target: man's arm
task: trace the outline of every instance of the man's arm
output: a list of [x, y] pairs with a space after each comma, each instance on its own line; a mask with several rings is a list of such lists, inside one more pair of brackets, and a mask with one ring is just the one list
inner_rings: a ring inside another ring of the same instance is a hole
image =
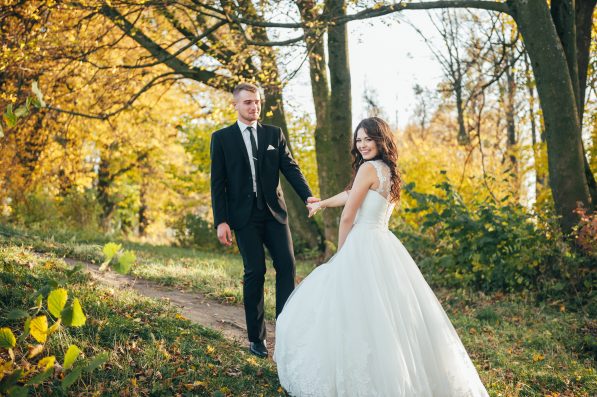
[[306, 203], [308, 198], [312, 197], [312, 193], [305, 178], [296, 162], [293, 158], [287, 146], [285, 137], [283, 132], [280, 128], [279, 161], [280, 169], [288, 181], [300, 197]]
[[214, 223], [216, 227], [221, 223], [228, 223], [228, 216], [226, 194], [226, 173], [223, 148], [222, 148], [219, 135], [214, 133], [211, 138], [210, 152], [211, 164], [211, 178], [210, 182], [211, 186], [211, 194]]

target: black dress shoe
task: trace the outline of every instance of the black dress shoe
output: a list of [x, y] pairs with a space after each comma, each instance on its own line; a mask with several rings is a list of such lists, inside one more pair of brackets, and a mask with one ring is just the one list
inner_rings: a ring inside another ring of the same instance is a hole
[[250, 342], [249, 349], [250, 353], [251, 353], [261, 358], [264, 358], [268, 356], [268, 352], [267, 348], [264, 343], [265, 342]]

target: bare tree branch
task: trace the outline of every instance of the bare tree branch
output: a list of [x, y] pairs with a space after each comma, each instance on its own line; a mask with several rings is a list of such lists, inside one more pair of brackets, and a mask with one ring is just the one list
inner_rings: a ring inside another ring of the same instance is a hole
[[190, 67], [185, 63], [165, 50], [150, 38], [135, 27], [114, 8], [105, 4], [101, 7], [100, 12], [115, 23], [119, 28], [154, 56], [161, 63], [163, 63], [182, 76], [219, 88], [217, 81], [218, 78], [223, 78], [223, 76], [219, 76], [214, 72], [195, 67]]
[[[323, 15], [319, 21], [322, 25], [333, 24], [343, 24], [351, 21], [367, 19], [386, 15], [407, 10], [424, 10], [454, 8], [473, 8], [510, 14], [509, 6], [504, 2], [477, 0], [442, 0], [440, 1], [435, 1], [412, 3], [402, 3], [370, 8], [361, 11], [356, 13], [334, 18]], [[233, 16], [223, 10], [219, 10], [224, 16], [219, 17], [212, 14], [213, 18], [226, 19], [233, 22], [254, 26], [280, 28], [298, 29], [301, 28], [311, 28], [316, 27], [311, 23], [285, 23], [269, 22]]]
[[175, 72], [168, 72], [155, 77], [146, 84], [125, 103], [117, 109], [108, 113], [92, 114], [58, 108], [48, 104], [46, 108], [57, 112], [86, 118], [103, 120], [107, 120], [111, 117], [129, 108], [140, 96], [151, 88], [169, 81], [178, 80], [183, 77], [167, 77], [178, 74]]

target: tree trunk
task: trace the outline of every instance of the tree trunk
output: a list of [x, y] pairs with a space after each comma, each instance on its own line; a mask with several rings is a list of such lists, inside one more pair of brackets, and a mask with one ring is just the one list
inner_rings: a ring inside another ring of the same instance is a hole
[[[551, 4], [551, 14], [559, 37], [565, 51], [568, 68], [572, 81], [578, 110], [581, 129], [583, 118], [588, 64], [590, 53], [590, 45], [592, 21], [592, 15], [595, 5], [595, 0], [582, 1], [564, 0], [554, 0]], [[583, 165], [593, 205], [597, 202], [597, 183], [587, 160], [584, 145], [581, 140], [583, 152]]]
[[[587, 80], [593, 19], [593, 14], [597, 0], [580, 0], [575, 2], [576, 32], [576, 39], [577, 61], [579, 85], [579, 101], [580, 105], [579, 110], [581, 128], [582, 128], [584, 111]], [[586, 176], [592, 201], [594, 207], [597, 206], [597, 182], [588, 162], [586, 151], [583, 144], [584, 165]], [[597, 144], [593, 139], [594, 145]]]
[[464, 103], [462, 95], [462, 77], [457, 77], [454, 84], [454, 92], [456, 103], [458, 130], [457, 141], [459, 145], [466, 145], [470, 143], [470, 138], [467, 131], [464, 120]]
[[140, 205], [138, 211], [138, 235], [142, 237], [146, 236], [147, 227], [149, 226], [149, 222], [148, 213], [149, 209], [147, 201], [147, 185], [145, 181], [146, 175], [142, 172], [142, 177], [140, 193]]
[[[331, 95], [328, 83], [328, 75], [325, 57], [325, 47], [323, 39], [323, 31], [310, 29], [306, 29], [306, 36], [305, 40], [308, 47], [310, 78], [316, 118], [315, 135], [316, 155], [321, 198], [326, 198], [332, 196], [342, 189], [333, 185], [337, 176], [334, 171], [335, 151], [333, 139], [334, 133], [330, 119]], [[337, 242], [340, 209], [328, 209], [322, 212], [325, 244], [325, 255], [328, 256], [333, 252]], [[313, 0], [297, 0], [296, 4], [304, 22], [312, 22], [318, 18]], [[350, 170], [346, 170], [347, 175], [350, 175]]]
[[584, 166], [580, 124], [572, 80], [569, 74], [564, 72], [568, 70], [565, 53], [552, 20], [546, 2], [534, 1], [511, 0], [508, 4], [517, 23], [527, 49], [533, 68], [545, 123], [550, 183], [557, 214], [561, 217], [560, 222], [563, 231], [568, 234], [578, 222], [578, 216], [573, 212], [579, 202], [588, 208], [592, 207]]
[[545, 184], [545, 179], [539, 162], [541, 149], [538, 144], [542, 141], [543, 133], [538, 134], [535, 111], [535, 92], [533, 83], [531, 66], [529, 62], [528, 56], [525, 52], [524, 62], [525, 68], [525, 80], [528, 93], [529, 103], [529, 116], [531, 128], [531, 134], [534, 163], [535, 173], [535, 197], [538, 198]]
[[577, 65], [578, 73], [580, 106], [579, 113], [581, 120], [581, 126], [584, 111], [587, 77], [590, 53], [590, 49], [594, 10], [597, 3], [597, 0], [577, 0], [575, 4], [576, 36]]
[[108, 154], [104, 153], [100, 158], [98, 170], [97, 189], [97, 199], [102, 209], [101, 220], [102, 229], [106, 232], [110, 231], [110, 224], [116, 205], [109, 193], [109, 189], [111, 185], [112, 181], [109, 167], [110, 163], [107, 159]]
[[[579, 78], [577, 58], [576, 18], [575, 13], [574, 0], [552, 0], [550, 11], [552, 19], [563, 48], [568, 68], [577, 108], [580, 111], [581, 105], [579, 94]], [[582, 117], [579, 111], [579, 121]]]
[[[351, 166], [350, 153], [352, 133], [352, 114], [351, 83], [348, 51], [347, 24], [328, 26], [328, 63], [330, 78], [329, 128], [326, 130], [329, 134], [321, 139], [326, 141], [326, 150], [322, 152], [320, 157], [318, 148], [318, 158], [322, 157], [321, 164], [326, 168], [326, 178], [320, 181], [320, 188], [325, 185], [326, 197], [334, 195], [344, 190], [350, 180], [351, 174]], [[333, 16], [341, 16], [346, 15], [346, 0], [326, 0], [327, 11]], [[337, 240], [338, 227], [341, 208], [328, 212], [328, 218], [334, 216], [333, 223], [335, 229], [332, 241], [336, 244]]]
[[512, 175], [512, 181], [514, 185], [513, 193], [516, 198], [520, 198], [520, 184], [516, 151], [517, 138], [516, 134], [515, 111], [516, 85], [514, 74], [514, 58], [511, 50], [505, 48], [504, 51], [509, 51], [506, 56], [505, 63], [506, 61], [505, 70], [506, 81], [504, 105], [507, 135], [507, 147], [508, 159], [510, 163], [510, 175]]

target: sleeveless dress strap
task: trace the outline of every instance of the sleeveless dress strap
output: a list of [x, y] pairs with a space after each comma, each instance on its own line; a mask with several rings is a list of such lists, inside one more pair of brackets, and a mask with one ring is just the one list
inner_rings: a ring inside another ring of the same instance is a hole
[[368, 162], [374, 166], [379, 182], [379, 187], [374, 190], [386, 198], [389, 193], [389, 174], [389, 169], [387, 165], [381, 160], [376, 160]]

